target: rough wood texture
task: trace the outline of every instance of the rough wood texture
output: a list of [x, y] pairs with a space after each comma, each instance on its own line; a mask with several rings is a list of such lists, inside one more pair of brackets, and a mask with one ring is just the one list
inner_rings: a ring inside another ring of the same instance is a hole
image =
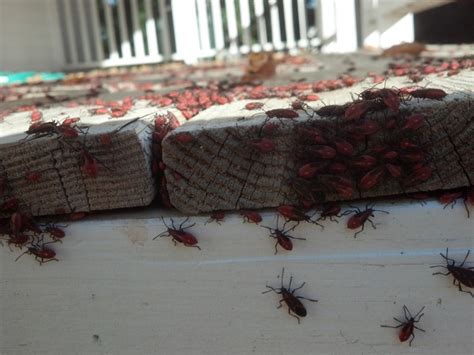
[[[290, 181], [295, 174], [296, 166], [294, 149], [300, 138], [296, 128], [308, 121], [308, 116], [301, 111], [298, 120], [271, 120], [281, 126], [272, 138], [278, 150], [270, 153], [259, 152], [251, 143], [258, 135], [266, 116], [261, 110], [249, 111], [243, 108], [248, 101], [241, 101], [208, 109], [167, 136], [163, 143], [163, 159], [167, 167], [165, 172], [171, 202], [177, 209], [190, 214], [220, 210], [274, 207], [286, 201], [295, 202], [295, 196], [290, 187]], [[427, 123], [419, 137], [419, 143], [426, 148], [434, 174], [429, 180], [421, 184], [407, 188], [391, 181], [368, 192], [358, 192], [352, 197], [384, 196], [416, 191], [426, 191], [471, 185], [474, 180], [474, 142], [471, 138], [474, 132], [474, 95], [472, 91], [474, 80], [474, 72], [466, 71], [451, 77], [428, 76], [417, 86], [444, 89], [449, 95], [442, 100], [425, 100], [413, 99], [402, 104], [401, 109], [407, 112], [421, 112], [425, 115]], [[315, 109], [326, 104], [342, 104], [352, 100], [352, 95], [374, 86], [367, 81], [351, 88], [321, 94], [321, 100], [314, 104]], [[288, 108], [290, 100], [266, 99], [264, 109]], [[387, 80], [386, 87], [401, 87], [414, 85], [406, 77]], [[194, 139], [187, 143], [182, 143], [178, 136], [184, 132], [191, 134]], [[328, 194], [327, 200], [338, 199], [338, 196]], [[316, 119], [324, 119], [316, 115]]]
[[[82, 134], [73, 139], [59, 139], [58, 134], [37, 138], [24, 134], [30, 124], [30, 112], [21, 112], [7, 116], [0, 126], [0, 174], [6, 181], [5, 193], [0, 197], [0, 205], [12, 197], [18, 198], [24, 210], [29, 211], [34, 215], [42, 215], [121, 208], [149, 205], [154, 198], [156, 190], [151, 171], [150, 136], [151, 132], [150, 125], [155, 114], [164, 110], [147, 106], [147, 101], [138, 101], [126, 116], [113, 120], [107, 115], [91, 115], [92, 106], [76, 108], [56, 107], [42, 111], [44, 121], [56, 121], [60, 123], [68, 117], [80, 117], [79, 127], [89, 127], [86, 135]], [[87, 150], [98, 162], [98, 174], [96, 178], [86, 175], [81, 167], [84, 160], [81, 149], [85, 146]], [[41, 178], [36, 182], [28, 181], [26, 177], [29, 172], [41, 173]], [[111, 142], [106, 144], [100, 139], [104, 135], [110, 135]], [[127, 123], [138, 117], [142, 118], [121, 129]]]

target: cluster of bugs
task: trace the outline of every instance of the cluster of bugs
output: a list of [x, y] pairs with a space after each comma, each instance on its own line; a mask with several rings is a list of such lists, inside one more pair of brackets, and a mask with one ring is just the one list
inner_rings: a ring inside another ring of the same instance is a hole
[[[311, 204], [326, 199], [327, 194], [335, 195], [341, 199], [352, 199], [357, 193], [373, 190], [383, 182], [392, 181], [408, 188], [429, 180], [433, 173], [426, 147], [420, 143], [419, 130], [425, 123], [426, 117], [420, 113], [402, 110], [400, 106], [402, 102], [413, 98], [439, 100], [447, 95], [443, 90], [426, 88], [380, 89], [371, 88], [364, 91], [358, 95], [358, 99], [353, 102], [342, 105], [324, 106], [314, 112], [327, 120], [310, 120], [305, 124], [297, 128], [301, 138], [300, 143], [295, 149], [299, 164], [292, 183], [295, 193], [299, 195], [302, 204]], [[379, 115], [366, 115], [379, 112]]]
[[[0, 244], [6, 243], [11, 251], [15, 248], [22, 250], [27, 249], [17, 257], [16, 261], [26, 254], [34, 256], [35, 260], [42, 264], [53, 260], [58, 261], [55, 250], [49, 244], [61, 243], [66, 234], [63, 230], [64, 226], [60, 226], [52, 223], [45, 223], [41, 224], [36, 222], [32, 216], [19, 212], [16, 207], [12, 213], [12, 209], [9, 210], [3, 205], [2, 212], [10, 211], [11, 217], [0, 222]], [[50, 240], [45, 242], [45, 237]]]

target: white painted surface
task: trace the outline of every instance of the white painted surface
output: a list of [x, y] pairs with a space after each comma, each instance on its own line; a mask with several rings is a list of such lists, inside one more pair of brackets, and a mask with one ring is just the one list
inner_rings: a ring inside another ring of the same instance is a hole
[[[150, 240], [163, 230], [158, 211], [136, 211], [97, 216], [70, 224], [63, 244], [54, 246], [61, 260], [40, 266], [27, 254], [15, 263], [16, 253], [10, 253], [7, 247], [0, 248], [0, 353], [5, 354], [47, 353], [52, 354], [153, 354], [421, 354], [471, 354], [473, 347], [473, 298], [457, 291], [449, 277], [433, 276], [429, 266], [443, 262], [438, 253], [450, 247], [450, 256], [460, 261], [468, 248], [473, 248], [474, 219], [467, 219], [462, 204], [446, 209], [434, 201], [423, 207], [415, 202], [377, 203], [377, 208], [389, 211], [390, 215], [376, 214], [377, 231], [370, 227], [355, 240], [345, 226], [346, 216], [338, 223], [325, 222], [324, 232], [312, 225], [300, 225], [294, 232], [295, 237], [307, 237], [306, 241], [295, 241], [293, 251], [273, 255], [274, 240], [269, 238], [265, 229], [251, 224], [243, 224], [239, 216], [228, 216], [222, 225], [204, 223], [208, 217], [191, 218], [197, 225], [189, 230], [199, 237], [201, 250], [174, 245], [169, 239]], [[318, 303], [305, 302], [309, 314], [300, 325], [282, 309], [277, 309], [278, 295], [261, 293], [266, 285], [279, 286], [277, 276], [284, 265], [287, 276], [293, 275], [296, 283], [307, 282], [300, 295], [318, 299]], [[401, 317], [404, 303], [414, 312], [426, 305], [425, 314], [419, 325], [426, 333], [418, 332], [412, 347], [399, 343], [396, 329], [380, 328], [381, 324], [394, 324], [392, 317]], [[273, 213], [265, 212], [263, 224], [273, 226]]]

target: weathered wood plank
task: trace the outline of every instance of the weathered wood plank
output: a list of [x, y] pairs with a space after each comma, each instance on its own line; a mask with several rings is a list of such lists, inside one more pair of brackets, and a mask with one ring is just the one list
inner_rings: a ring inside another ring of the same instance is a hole
[[[24, 211], [28, 211], [35, 215], [66, 213], [74, 211], [90, 211], [149, 205], [157, 192], [151, 169], [151, 126], [155, 115], [168, 110], [147, 106], [149, 101], [137, 101], [134, 105], [122, 118], [111, 118], [110, 114], [94, 114], [95, 106], [83, 106], [72, 108], [60, 106], [42, 110], [42, 121], [62, 123], [66, 118], [80, 117], [76, 130], [82, 130], [77, 138], [66, 138], [57, 133], [37, 138], [25, 133], [30, 125], [31, 112], [20, 112], [9, 115], [0, 124], [0, 175], [6, 182], [5, 192], [0, 195], [0, 205], [11, 198], [18, 198]], [[84, 170], [84, 149], [97, 161], [98, 172], [96, 177], [88, 175]], [[41, 177], [36, 181], [28, 180], [29, 173], [38, 173]], [[183, 118], [179, 112], [173, 109], [177, 117]]]
[[[311, 122], [328, 120], [315, 115], [312, 119], [301, 110], [298, 120], [281, 119], [269, 121], [279, 125], [279, 129], [271, 139], [276, 147], [275, 151], [268, 153], [260, 151], [253, 144], [262, 138], [261, 129], [267, 118], [262, 110], [250, 111], [243, 108], [248, 101], [240, 101], [206, 110], [167, 136], [163, 143], [163, 160], [167, 167], [165, 172], [171, 201], [176, 208], [187, 213], [197, 213], [223, 209], [239, 209], [273, 207], [289, 200], [295, 203], [296, 197], [291, 187], [298, 167], [297, 148], [301, 139], [298, 128]], [[424, 182], [411, 186], [402, 185], [393, 180], [389, 180], [381, 186], [367, 191], [355, 191], [351, 198], [394, 195], [409, 192], [452, 188], [471, 185], [474, 180], [474, 142], [471, 138], [474, 132], [474, 95], [472, 91], [474, 80], [474, 72], [466, 71], [456, 76], [446, 77], [429, 76], [418, 85], [444, 89], [449, 94], [443, 100], [427, 100], [413, 99], [402, 103], [401, 112], [407, 113], [420, 112], [425, 116], [426, 124], [415, 137], [418, 144], [423, 147], [433, 173], [431, 178]], [[374, 85], [366, 82], [350, 88], [321, 94], [321, 100], [312, 106], [317, 109], [326, 104], [341, 104], [352, 101], [352, 96]], [[288, 108], [291, 100], [264, 99], [264, 109]], [[385, 83], [386, 87], [400, 87], [412, 85], [405, 77], [391, 79]], [[185, 131], [193, 136], [193, 142], [182, 143], [176, 138]], [[386, 112], [367, 115], [381, 124], [385, 123]], [[342, 199], [338, 195], [327, 193], [327, 200]]]

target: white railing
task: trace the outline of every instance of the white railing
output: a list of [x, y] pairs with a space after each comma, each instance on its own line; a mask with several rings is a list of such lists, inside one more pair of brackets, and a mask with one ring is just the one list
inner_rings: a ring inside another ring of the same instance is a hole
[[[201, 58], [209, 58], [221, 53], [225, 55], [239, 55], [252, 51], [273, 50], [286, 50], [294, 52], [300, 49], [319, 45], [324, 40], [321, 35], [328, 38], [335, 37], [333, 33], [325, 33], [321, 29], [334, 28], [327, 23], [336, 23], [334, 11], [338, 8], [336, 0], [57, 0], [67, 68], [72, 69], [153, 63], [172, 60], [183, 60], [191, 64]], [[354, 7], [354, 0], [344, 0], [345, 5], [343, 11], [347, 11], [347, 5]], [[330, 13], [333, 18], [328, 20], [324, 13]], [[325, 26], [321, 23], [324, 17]]]

